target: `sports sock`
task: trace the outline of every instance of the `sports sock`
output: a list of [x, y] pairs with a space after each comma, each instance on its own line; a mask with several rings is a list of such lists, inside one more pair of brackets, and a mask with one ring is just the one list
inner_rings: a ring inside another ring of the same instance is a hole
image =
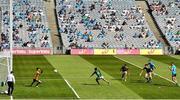
[[41, 83], [39, 82], [35, 85], [37, 86]]

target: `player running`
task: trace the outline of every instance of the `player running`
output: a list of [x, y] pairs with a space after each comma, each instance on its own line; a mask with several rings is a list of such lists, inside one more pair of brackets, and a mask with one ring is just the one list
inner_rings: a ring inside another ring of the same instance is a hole
[[124, 64], [121, 68], [120, 70], [121, 72], [122, 77], [121, 75], [121, 77], [123, 81], [126, 81], [128, 72], [128, 68], [126, 64]]
[[145, 78], [147, 81], [145, 82], [151, 82], [152, 78], [152, 70], [149, 66], [148, 68], [148, 64], [145, 64], [145, 65], [140, 74], [141, 77], [143, 75], [141, 74], [145, 71], [146, 71]]
[[99, 80], [102, 80], [109, 84], [110, 84], [102, 75], [99, 69], [95, 68], [94, 67], [94, 71], [90, 77], [92, 77], [95, 73], [96, 77], [96, 81], [98, 84], [99, 85], [100, 85]]
[[153, 60], [150, 60], [149, 59], [148, 64], [152, 71], [152, 73], [155, 68], [156, 70], [156, 68], [153, 62], [151, 61]]
[[176, 78], [176, 65], [173, 63], [171, 63], [171, 67], [169, 67], [170, 70], [172, 74], [172, 81], [175, 82], [175, 83], [178, 87], [179, 85]]
[[36, 71], [34, 76], [33, 81], [30, 86], [33, 86], [33, 85], [36, 81], [37, 83], [35, 86], [38, 87], [38, 86], [41, 82], [39, 79], [40, 76], [43, 72], [44, 71], [39, 68], [36, 68]]

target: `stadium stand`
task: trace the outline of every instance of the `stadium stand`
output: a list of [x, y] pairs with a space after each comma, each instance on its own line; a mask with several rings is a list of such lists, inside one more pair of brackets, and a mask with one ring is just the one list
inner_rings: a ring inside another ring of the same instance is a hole
[[42, 0], [15, 0], [16, 3], [13, 4], [14, 9], [13, 13], [14, 17], [13, 33], [14, 47], [23, 47], [40, 48], [50, 48], [52, 44], [51, 43], [50, 29], [48, 27], [47, 19], [45, 11], [45, 7]]
[[0, 31], [1, 33], [1, 29], [2, 25], [1, 27], [2, 23], [2, 15], [1, 6], [0, 8], [0, 21], [1, 19], [0, 24]]
[[59, 28], [59, 32], [62, 38], [63, 44], [65, 48], [121, 48], [162, 48], [162, 46], [161, 42], [157, 40], [153, 33], [150, 29], [147, 23], [143, 13], [141, 7], [135, 4], [135, 0], [96, 0], [98, 1], [90, 0], [85, 0], [87, 1], [79, 0], [56, 0], [56, 10]]
[[152, 14], [160, 29], [166, 38], [169, 42], [172, 47], [180, 48], [180, 0], [148, 0], [149, 5], [151, 9]]
[[1, 51], [4, 49], [9, 49], [9, 38], [8, 34], [9, 24], [9, 20], [8, 9], [8, 5], [7, 7], [8, 3], [8, 0], [0, 0], [0, 4], [1, 12], [0, 10], [1, 22], [1, 34], [0, 39], [1, 37], [0, 43], [0, 47]]
[[[50, 30], [48, 27], [48, 23], [45, 11], [45, 7], [42, 0], [14, 0], [13, 7], [13, 41], [14, 43], [13, 47], [16, 48], [50, 48], [52, 47], [51, 40]], [[2, 13], [2, 20], [3, 18], [2, 26], [1, 41], [2, 39], [1, 47], [5, 49], [10, 47], [9, 46], [8, 40], [9, 38], [8, 34], [9, 30], [9, 4], [8, 0], [1, 0], [0, 3], [1, 3]]]

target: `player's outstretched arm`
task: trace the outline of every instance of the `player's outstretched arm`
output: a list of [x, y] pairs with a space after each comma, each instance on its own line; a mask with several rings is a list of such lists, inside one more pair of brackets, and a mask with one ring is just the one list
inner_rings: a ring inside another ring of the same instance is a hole
[[43, 71], [42, 68], [40, 72], [41, 72], [42, 75]]
[[130, 76], [130, 70], [128, 68], [127, 75]]
[[156, 69], [156, 66], [154, 64], [154, 69]]
[[172, 71], [171, 67], [168, 67], [169, 70]]
[[95, 73], [96, 72], [93, 72], [90, 77], [92, 77]]
[[139, 75], [142, 76], [143, 71], [144, 72], [143, 68]]

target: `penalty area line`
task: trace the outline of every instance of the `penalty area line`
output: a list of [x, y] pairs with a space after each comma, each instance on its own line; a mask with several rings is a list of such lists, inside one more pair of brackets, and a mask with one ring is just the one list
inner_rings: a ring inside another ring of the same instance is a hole
[[67, 84], [71, 89], [74, 93], [79, 100], [80, 98], [80, 97], [74, 89], [66, 79], [64, 79]]
[[[142, 68], [135, 64], [123, 59], [116, 56], [113, 56], [116, 58], [123, 61], [128, 63], [141, 69], [142, 69]], [[171, 80], [160, 75], [156, 73], [153, 73], [158, 76], [159, 76], [159, 77], [164, 79], [175, 84], [175, 82], [171, 81]]]

